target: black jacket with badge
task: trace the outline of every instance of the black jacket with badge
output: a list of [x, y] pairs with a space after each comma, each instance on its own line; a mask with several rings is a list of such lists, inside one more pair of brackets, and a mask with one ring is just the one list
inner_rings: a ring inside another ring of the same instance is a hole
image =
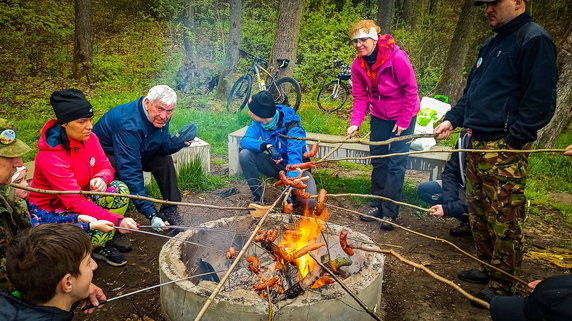
[[74, 314], [71, 312], [62, 310], [55, 307], [33, 305], [19, 299], [6, 292], [0, 291], [0, 321], [26, 321], [30, 320], [39, 321], [65, 321], [72, 320]]
[[464, 127], [473, 129], [473, 140], [491, 141], [503, 138], [510, 147], [521, 148], [527, 143], [536, 140], [538, 130], [547, 125], [554, 113], [556, 101], [556, 85], [557, 79], [556, 50], [553, 40], [545, 30], [534, 22], [528, 13], [523, 13], [506, 24], [494, 30], [496, 35], [486, 40], [480, 49], [477, 61], [470, 73], [462, 97], [454, 108], [446, 114], [445, 119], [450, 121], [454, 127]]

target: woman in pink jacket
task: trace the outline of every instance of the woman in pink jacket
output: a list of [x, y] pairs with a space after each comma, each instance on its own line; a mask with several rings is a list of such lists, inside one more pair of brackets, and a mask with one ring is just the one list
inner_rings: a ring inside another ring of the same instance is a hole
[[[75, 191], [82, 190], [129, 194], [127, 187], [121, 181], [113, 181], [114, 171], [101, 146], [98, 139], [92, 132], [93, 108], [80, 90], [68, 89], [52, 93], [50, 100], [57, 119], [48, 121], [43, 127], [38, 145], [39, 151], [35, 160], [35, 168], [31, 186], [40, 189], [66, 191]], [[123, 218], [129, 202], [125, 197], [96, 197], [88, 198], [82, 195], [61, 194], [59, 195], [30, 192], [29, 202], [41, 209], [57, 215], [68, 216], [76, 216], [83, 223], [99, 220], [109, 221], [110, 227], [117, 226], [138, 229], [137, 225], [132, 218]], [[94, 247], [93, 257], [104, 260], [110, 265], [121, 266], [126, 264], [125, 257], [116, 248], [105, 245], [114, 235], [113, 227], [108, 234], [92, 229], [90, 233]], [[86, 215], [89, 219], [85, 222]]]
[[[388, 34], [380, 35], [381, 29], [371, 20], [363, 20], [356, 23], [350, 30], [349, 35], [358, 54], [352, 65], [352, 94], [354, 98], [351, 121], [347, 133], [353, 137], [359, 129], [369, 107], [370, 115], [371, 141], [382, 141], [398, 136], [412, 134], [415, 126], [415, 118], [420, 106], [417, 84], [414, 71], [406, 53], [395, 44], [394, 39]], [[402, 192], [406, 166], [407, 156], [399, 156], [372, 160], [373, 171], [371, 177], [371, 194], [385, 197], [395, 200], [400, 200]], [[385, 202], [375, 198], [371, 204], [371, 209], [367, 214], [381, 218], [394, 223], [399, 213], [399, 206], [390, 202]], [[389, 145], [375, 146], [370, 147], [370, 155], [382, 155], [409, 151], [409, 146], [404, 140]], [[393, 230], [393, 225], [383, 222], [380, 229]], [[372, 220], [361, 216], [364, 221]]]

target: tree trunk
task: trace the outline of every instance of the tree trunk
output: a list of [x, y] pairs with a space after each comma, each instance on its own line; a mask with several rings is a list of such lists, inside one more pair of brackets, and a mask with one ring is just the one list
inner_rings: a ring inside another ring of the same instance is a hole
[[449, 101], [453, 106], [460, 97], [466, 80], [463, 77], [462, 73], [469, 45], [471, 33], [474, 25], [477, 12], [473, 4], [474, 0], [464, 0], [456, 27], [451, 41], [447, 58], [444, 68], [437, 85], [436, 94], [441, 94], [449, 96]]
[[378, 0], [377, 22], [381, 29], [381, 34], [385, 34], [390, 33], [392, 29], [393, 17], [393, 9], [395, 0]]
[[558, 55], [560, 71], [559, 80], [557, 86], [557, 98], [555, 114], [549, 124], [539, 131], [537, 140], [535, 144], [537, 148], [552, 148], [556, 145], [556, 141], [559, 135], [569, 126], [572, 119], [572, 86], [569, 85], [572, 83], [572, 31], [568, 30], [568, 35], [565, 42], [561, 45], [561, 49]]
[[78, 80], [81, 80], [85, 76], [87, 84], [91, 83], [93, 70], [92, 60], [93, 56], [93, 52], [92, 48], [93, 42], [92, 7], [92, 0], [75, 0], [75, 34], [74, 53], [72, 69], [73, 77]]
[[428, 11], [429, 15], [433, 15], [433, 17], [436, 13], [437, 8], [438, 0], [429, 0], [429, 2]]
[[289, 66], [281, 72], [280, 77], [291, 76], [294, 69], [296, 58], [296, 52], [300, 31], [301, 23], [305, 5], [305, 0], [280, 0], [278, 18], [274, 43], [273, 45], [270, 64], [276, 68], [276, 59], [289, 59], [290, 61]]
[[177, 73], [177, 80], [176, 89], [185, 93], [188, 93], [193, 86], [193, 83], [196, 82], [197, 74], [197, 69], [195, 55], [192, 40], [192, 35], [195, 31], [194, 14], [195, 14], [192, 0], [187, 2], [186, 10], [181, 19], [183, 23], [182, 33], [183, 43], [185, 51], [184, 62]]
[[241, 18], [242, 0], [230, 0], [230, 30], [228, 46], [226, 53], [226, 57], [219, 79], [219, 85], [217, 91], [217, 96], [221, 99], [226, 99], [234, 82], [235, 71], [239, 58], [239, 52], [241, 36]]

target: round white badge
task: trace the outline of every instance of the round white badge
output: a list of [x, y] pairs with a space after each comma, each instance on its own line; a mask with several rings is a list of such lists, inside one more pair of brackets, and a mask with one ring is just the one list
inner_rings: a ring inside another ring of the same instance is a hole
[[90, 160], [90, 166], [93, 167], [95, 166], [96, 161], [94, 157], [93, 156]]
[[479, 68], [482, 63], [483, 59], [482, 57], [479, 57], [478, 61], [477, 59], [476, 67]]

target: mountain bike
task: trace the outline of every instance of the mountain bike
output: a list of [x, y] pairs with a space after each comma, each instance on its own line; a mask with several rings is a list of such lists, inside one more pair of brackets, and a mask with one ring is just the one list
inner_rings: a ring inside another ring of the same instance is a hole
[[[235, 82], [227, 99], [227, 111], [234, 113], [241, 111], [245, 106], [251, 96], [253, 76], [256, 76], [260, 91], [267, 90], [271, 92], [276, 104], [288, 106], [297, 111], [301, 101], [301, 88], [298, 82], [294, 79], [290, 77], [286, 77], [278, 78], [280, 72], [287, 68], [289, 61], [288, 59], [277, 59], [277, 70], [272, 74], [267, 70], [268, 66], [268, 62], [261, 58], [239, 49], [241, 56], [252, 59], [252, 64], [248, 71]], [[266, 80], [261, 76], [267, 75]]]
[[334, 61], [334, 66], [340, 68], [341, 70], [336, 79], [331, 81], [322, 87], [318, 95], [317, 102], [320, 109], [326, 112], [333, 112], [338, 110], [343, 107], [351, 93], [349, 87], [345, 82], [346, 80], [351, 87], [351, 69], [348, 64], [336, 58]]

